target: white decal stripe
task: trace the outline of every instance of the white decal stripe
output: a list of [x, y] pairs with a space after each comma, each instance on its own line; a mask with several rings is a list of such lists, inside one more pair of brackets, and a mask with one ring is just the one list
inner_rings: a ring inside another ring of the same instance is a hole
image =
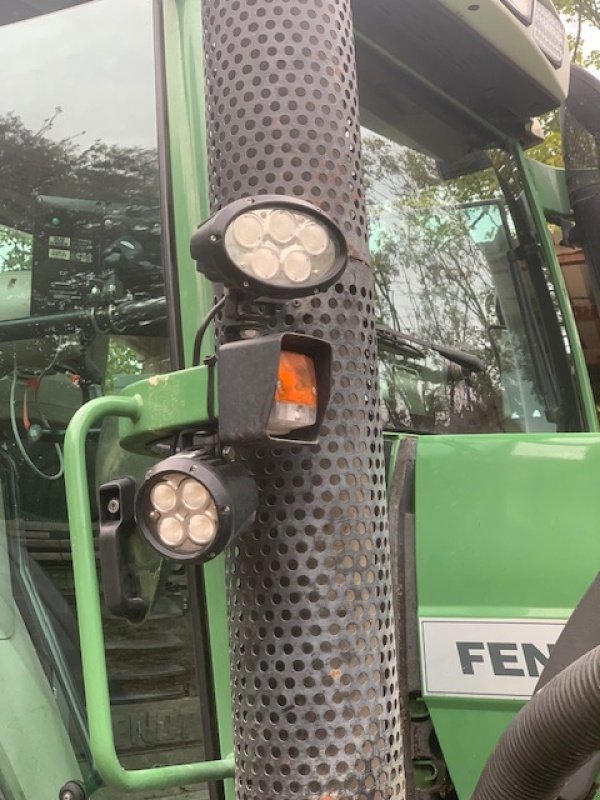
[[420, 642], [423, 689], [425, 696], [443, 696], [527, 699], [533, 692], [544, 665], [565, 624], [566, 620], [523, 619], [421, 618], [420, 623]]

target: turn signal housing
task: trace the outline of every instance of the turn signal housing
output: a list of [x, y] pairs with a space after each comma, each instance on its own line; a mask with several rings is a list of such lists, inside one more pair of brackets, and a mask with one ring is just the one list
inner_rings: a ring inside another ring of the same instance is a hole
[[220, 345], [218, 356], [219, 437], [222, 444], [255, 444], [268, 441], [307, 444], [316, 442], [329, 399], [331, 380], [331, 345], [314, 337], [291, 333], [264, 336]]

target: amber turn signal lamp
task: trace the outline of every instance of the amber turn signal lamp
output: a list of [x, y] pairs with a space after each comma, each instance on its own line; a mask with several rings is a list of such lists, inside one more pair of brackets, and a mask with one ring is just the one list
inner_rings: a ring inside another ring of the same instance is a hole
[[317, 441], [319, 429], [329, 400], [331, 376], [331, 345], [315, 337], [286, 333], [262, 336], [251, 340], [236, 341], [222, 345], [218, 351], [218, 381], [219, 437], [222, 444], [241, 444], [274, 441], [294, 443], [313, 443]]
[[299, 428], [304, 428], [315, 424], [317, 417], [317, 405], [318, 395], [316, 374], [314, 362], [309, 356], [296, 352], [282, 351], [280, 355], [277, 381], [273, 406], [270, 416], [267, 432], [272, 435], [288, 434]]

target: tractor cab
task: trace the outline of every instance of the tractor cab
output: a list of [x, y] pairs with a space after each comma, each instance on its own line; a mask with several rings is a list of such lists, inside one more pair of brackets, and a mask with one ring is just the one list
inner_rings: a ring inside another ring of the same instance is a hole
[[[263, 2], [259, 0], [52, 0], [13, 0], [0, 5], [0, 547], [0, 717], [0, 796], [70, 800], [177, 797], [217, 800], [400, 797], [405, 775], [409, 798], [468, 797], [500, 733], [531, 693], [550, 650], [595, 570], [597, 419], [581, 343], [525, 150], [537, 141], [531, 119], [566, 100], [570, 71], [565, 30], [550, 0], [419, 0]], [[577, 509], [581, 519], [577, 565], [566, 538]]]

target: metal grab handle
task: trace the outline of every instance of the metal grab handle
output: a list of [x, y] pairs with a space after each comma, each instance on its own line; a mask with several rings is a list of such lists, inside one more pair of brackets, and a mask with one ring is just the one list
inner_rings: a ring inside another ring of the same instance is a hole
[[125, 417], [135, 421], [140, 417], [144, 403], [140, 395], [130, 397], [109, 396], [97, 398], [82, 406], [73, 416], [67, 428], [64, 445], [65, 483], [72, 552], [77, 611], [86, 703], [89, 723], [90, 747], [96, 769], [106, 785], [128, 791], [141, 791], [234, 777], [234, 755], [217, 760], [129, 771], [122, 766], [116, 753], [112, 723], [99, 590], [95, 557], [85, 451], [86, 440], [91, 428], [109, 416]]

